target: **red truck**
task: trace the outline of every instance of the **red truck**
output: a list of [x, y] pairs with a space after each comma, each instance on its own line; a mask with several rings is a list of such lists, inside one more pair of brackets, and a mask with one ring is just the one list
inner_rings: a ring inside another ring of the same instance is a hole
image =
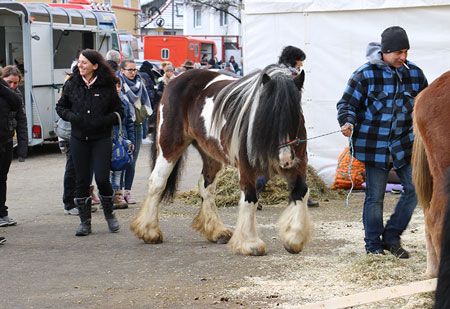
[[144, 59], [152, 59], [164, 61], [170, 61], [176, 67], [180, 66], [187, 60], [200, 63], [203, 55], [206, 54], [208, 59], [214, 58], [216, 54], [216, 45], [214, 41], [185, 36], [172, 36], [144, 36], [143, 40], [144, 44]]

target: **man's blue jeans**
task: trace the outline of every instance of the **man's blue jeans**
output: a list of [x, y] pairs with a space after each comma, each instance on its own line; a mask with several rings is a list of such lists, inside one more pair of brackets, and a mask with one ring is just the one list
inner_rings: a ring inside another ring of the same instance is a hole
[[383, 245], [388, 246], [396, 245], [400, 244], [400, 237], [410, 221], [413, 212], [417, 204], [417, 200], [414, 187], [412, 181], [412, 172], [411, 165], [409, 164], [395, 171], [399, 177], [403, 187], [403, 191], [397, 204], [391, 216], [384, 227], [383, 222], [383, 205], [384, 197], [389, 171], [379, 168], [369, 166], [365, 165], [366, 177], [366, 192], [363, 213], [363, 222], [365, 234], [366, 251], [371, 252], [383, 249]]

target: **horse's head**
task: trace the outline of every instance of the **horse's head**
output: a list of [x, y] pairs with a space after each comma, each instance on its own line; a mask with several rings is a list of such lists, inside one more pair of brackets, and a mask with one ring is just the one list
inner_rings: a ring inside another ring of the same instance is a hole
[[301, 93], [293, 79], [290, 71], [278, 65], [270, 65], [261, 72], [260, 82], [261, 88], [259, 95], [259, 103], [252, 106], [252, 114], [249, 129], [250, 134], [247, 138], [248, 151], [251, 162], [256, 165], [265, 170], [276, 164], [281, 168], [286, 169], [294, 167], [298, 161], [298, 149], [300, 146], [294, 143], [286, 145], [289, 141], [306, 138], [306, 131], [304, 125], [304, 120], [301, 107]]

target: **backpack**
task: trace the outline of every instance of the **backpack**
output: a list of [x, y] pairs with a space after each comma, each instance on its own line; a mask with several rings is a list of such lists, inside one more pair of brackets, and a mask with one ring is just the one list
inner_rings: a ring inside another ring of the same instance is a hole
[[113, 132], [112, 137], [112, 145], [111, 168], [112, 171], [121, 171], [127, 168], [129, 164], [131, 164], [132, 160], [132, 156], [128, 152], [128, 144], [123, 137], [122, 124], [120, 115], [116, 112], [114, 112], [117, 116], [119, 120], [119, 131], [117, 135]]

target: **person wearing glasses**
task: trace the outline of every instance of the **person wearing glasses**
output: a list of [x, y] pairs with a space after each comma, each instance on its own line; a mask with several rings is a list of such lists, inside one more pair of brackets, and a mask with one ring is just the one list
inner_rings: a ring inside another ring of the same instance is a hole
[[142, 123], [153, 113], [151, 102], [144, 83], [136, 67], [136, 63], [132, 60], [124, 60], [120, 65], [120, 71], [118, 75], [122, 83], [122, 100], [126, 100], [128, 102], [130, 109], [130, 113], [135, 125], [135, 135], [132, 140], [136, 141], [132, 155], [133, 155], [133, 161], [127, 168], [124, 174], [122, 187], [124, 187], [124, 195], [125, 201], [129, 204], [136, 204], [136, 201], [131, 194], [131, 190], [134, 178], [136, 162], [137, 161], [143, 137], [143, 127]]

